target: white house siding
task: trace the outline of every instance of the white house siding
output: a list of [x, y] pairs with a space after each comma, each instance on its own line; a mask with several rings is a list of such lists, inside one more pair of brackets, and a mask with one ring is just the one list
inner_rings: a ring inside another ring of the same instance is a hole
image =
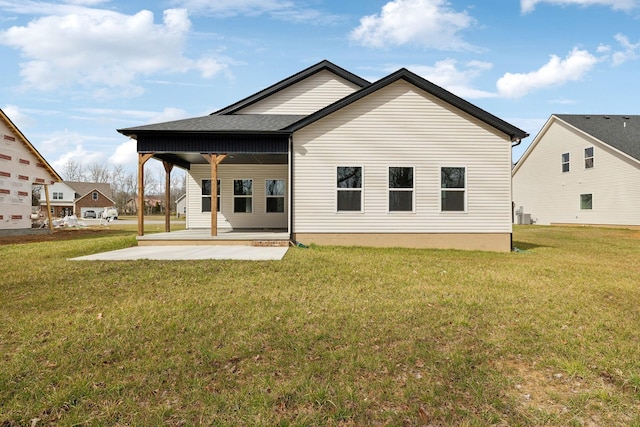
[[0, 229], [18, 229], [31, 228], [32, 184], [51, 184], [52, 178], [47, 168], [14, 131], [8, 127], [4, 121], [0, 121]]
[[[529, 148], [514, 171], [513, 181], [514, 201], [518, 209], [521, 205], [525, 213], [529, 213], [535, 222], [542, 225], [559, 224], [640, 225], [640, 162], [615, 151], [610, 147], [556, 119], [552, 119], [546, 130], [544, 129], [534, 142], [536, 145]], [[584, 169], [584, 148], [594, 147], [594, 168]], [[593, 210], [580, 210], [580, 194], [593, 194]], [[570, 152], [570, 171], [563, 174], [561, 164], [561, 155]]]
[[[511, 233], [510, 139], [481, 122], [401, 80], [390, 85], [294, 133], [294, 155], [293, 166], [294, 200], [293, 233]], [[364, 170], [364, 211], [360, 213], [336, 212], [336, 170], [337, 166], [362, 166]], [[414, 166], [415, 213], [388, 213], [388, 170], [389, 166]], [[467, 212], [440, 212], [440, 167], [467, 167]]]
[[[246, 228], [276, 228], [287, 229], [288, 202], [286, 194], [288, 190], [287, 176], [288, 172], [287, 165], [231, 165], [222, 163], [218, 167], [218, 177], [221, 181], [221, 211], [218, 215], [218, 227], [239, 229]], [[211, 228], [211, 212], [201, 212], [201, 183], [203, 179], [211, 179], [211, 170], [208, 164], [201, 165], [193, 164], [187, 176], [187, 210], [186, 227], [190, 229], [205, 228]], [[233, 213], [233, 179], [253, 179], [253, 213]], [[285, 213], [266, 213], [265, 181], [269, 179], [280, 179], [285, 180]]]
[[360, 87], [335, 75], [329, 71], [323, 70], [301, 81], [241, 110], [237, 114], [310, 114], [360, 89]]

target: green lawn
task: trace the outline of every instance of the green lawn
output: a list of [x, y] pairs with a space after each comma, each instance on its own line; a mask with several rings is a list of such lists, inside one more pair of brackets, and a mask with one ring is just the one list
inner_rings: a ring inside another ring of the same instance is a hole
[[514, 243], [521, 251], [509, 254], [454, 251], [321, 247], [291, 248], [282, 262], [192, 261], [70, 262], [67, 258], [135, 245], [134, 232], [64, 241], [0, 246], [0, 426], [85, 425], [244, 425], [248, 426], [297, 425], [521, 425], [525, 426], [640, 425], [640, 231], [532, 226], [515, 228]]

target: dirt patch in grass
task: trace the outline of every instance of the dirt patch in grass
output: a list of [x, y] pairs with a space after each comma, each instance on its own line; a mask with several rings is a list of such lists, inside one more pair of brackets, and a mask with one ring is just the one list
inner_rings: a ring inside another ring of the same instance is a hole
[[88, 228], [68, 228], [66, 229], [56, 229], [51, 233], [47, 233], [27, 235], [5, 236], [0, 236], [0, 245], [4, 245], [30, 243], [56, 241], [68, 240], [82, 238], [88, 238], [112, 236], [118, 234], [122, 234], [122, 230]]

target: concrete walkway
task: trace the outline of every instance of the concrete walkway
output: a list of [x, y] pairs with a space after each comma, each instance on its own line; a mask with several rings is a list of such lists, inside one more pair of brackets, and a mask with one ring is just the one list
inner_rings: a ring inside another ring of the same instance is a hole
[[187, 246], [139, 246], [85, 256], [69, 259], [75, 261], [81, 261], [86, 260], [90, 261], [101, 260], [109, 261], [126, 260], [138, 260], [142, 259], [155, 260], [251, 260], [255, 261], [270, 260], [281, 260], [287, 252], [288, 247], [269, 247], [237, 246], [221, 246], [199, 245]]

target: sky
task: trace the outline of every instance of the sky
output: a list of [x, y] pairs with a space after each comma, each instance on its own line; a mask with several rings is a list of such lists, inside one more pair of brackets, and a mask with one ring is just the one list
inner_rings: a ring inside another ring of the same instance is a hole
[[60, 174], [69, 160], [81, 165], [118, 165], [136, 171], [136, 142], [118, 133], [116, 129], [206, 115], [246, 97], [325, 59], [372, 82], [404, 67], [531, 134], [512, 153], [516, 162], [552, 114], [640, 114], [640, 0], [181, 0], [74, 0], [58, 1], [0, 0], [0, 107]]

